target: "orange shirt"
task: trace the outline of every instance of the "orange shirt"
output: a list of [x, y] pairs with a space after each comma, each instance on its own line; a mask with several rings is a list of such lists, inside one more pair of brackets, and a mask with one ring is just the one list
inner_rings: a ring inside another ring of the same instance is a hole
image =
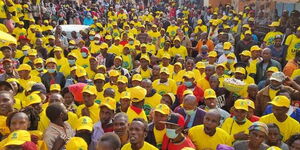
[[284, 74], [287, 76], [291, 77], [294, 71], [294, 70], [298, 69], [298, 64], [293, 60], [292, 60], [288, 61], [288, 62], [285, 66], [283, 70]]
[[214, 44], [212, 40], [208, 39], [206, 43], [207, 44], [203, 44], [203, 41], [201, 40], [199, 40], [196, 46], [196, 50], [199, 52], [201, 52], [201, 48], [203, 45], [207, 45], [208, 49], [208, 53], [209, 52], [214, 50]]

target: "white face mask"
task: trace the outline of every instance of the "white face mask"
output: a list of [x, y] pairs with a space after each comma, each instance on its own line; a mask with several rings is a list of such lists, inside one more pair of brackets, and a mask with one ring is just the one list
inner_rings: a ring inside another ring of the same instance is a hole
[[166, 132], [167, 137], [169, 137], [170, 139], [174, 139], [179, 135], [176, 133], [176, 129], [168, 129], [167, 127]]

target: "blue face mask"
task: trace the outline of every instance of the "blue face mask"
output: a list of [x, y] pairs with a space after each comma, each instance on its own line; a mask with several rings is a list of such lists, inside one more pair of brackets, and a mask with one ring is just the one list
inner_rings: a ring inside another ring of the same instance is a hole
[[77, 60], [72, 60], [68, 59], [68, 61], [70, 65], [74, 65], [76, 61]]
[[85, 57], [83, 58], [87, 57], [87, 54], [85, 52], [81, 52], [82, 57]]
[[224, 54], [226, 55], [230, 53], [232, 51], [226, 50], [224, 50]]
[[229, 59], [226, 61], [230, 64], [231, 64], [235, 61], [233, 59]]
[[74, 49], [76, 47], [74, 46], [69, 46], [70, 49]]
[[185, 111], [187, 115], [192, 116], [195, 112], [195, 110], [185, 110]]
[[94, 40], [94, 36], [89, 36], [90, 41], [91, 40]]
[[50, 73], [53, 73], [57, 70], [53, 69], [48, 69], [46, 70]]
[[166, 134], [168, 138], [173, 139], [174, 139], [179, 135], [176, 133], [176, 129], [169, 129], [167, 128], [166, 130]]
[[184, 84], [186, 87], [190, 87], [194, 84], [190, 81], [185, 81]]
[[27, 51], [23, 51], [23, 53], [26, 57], [28, 55], [28, 51], [26, 50]]
[[245, 120], [239, 121], [237, 120], [236, 116], [233, 116], [233, 120], [235, 120], [237, 122], [242, 123], [246, 122], [246, 118], [243, 119]]
[[134, 41], [129, 41], [129, 44], [132, 45], [134, 44]]
[[42, 67], [40, 68], [36, 68], [37, 71], [41, 71], [45, 68]]

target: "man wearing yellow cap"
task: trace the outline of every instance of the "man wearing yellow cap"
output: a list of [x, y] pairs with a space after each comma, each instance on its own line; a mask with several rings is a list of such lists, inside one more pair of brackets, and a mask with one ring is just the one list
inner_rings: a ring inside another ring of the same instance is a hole
[[166, 93], [171, 93], [176, 94], [177, 90], [177, 86], [175, 81], [174, 80], [169, 78], [170, 74], [170, 73], [168, 69], [169, 68], [164, 67], [162, 69], [161, 67], [160, 74], [160, 79], [155, 80], [152, 84], [153, 88], [161, 95], [164, 95]]
[[79, 137], [72, 137], [66, 144], [66, 150], [88, 150], [88, 144], [84, 141], [85, 140]]
[[103, 87], [105, 83], [105, 78], [104, 74], [98, 73], [94, 76], [93, 82], [96, 88], [97, 92], [97, 97], [95, 102], [99, 104], [102, 102], [100, 101], [104, 99], [103, 94], [104, 90]]
[[147, 115], [149, 115], [152, 108], [154, 108], [159, 104], [160, 104], [161, 97], [162, 97], [161, 95], [157, 93], [155, 89], [153, 89], [152, 85], [152, 81], [149, 79], [144, 79], [141, 84], [141, 86], [147, 90], [147, 93], [145, 98], [144, 109]]
[[287, 52], [286, 60], [289, 61], [293, 59], [294, 59], [296, 52], [300, 50], [299, 41], [300, 43], [300, 25], [297, 29], [296, 33], [294, 34], [289, 35], [286, 40], [285, 45], [288, 47]]
[[93, 121], [95, 124], [98, 120], [99, 122], [99, 111], [100, 113], [99, 105], [96, 103], [95, 102], [97, 91], [95, 87], [90, 85], [86, 85], [83, 89], [82, 94], [83, 94], [84, 104], [78, 106], [77, 110], [77, 114], [79, 117], [84, 116], [89, 116]]
[[62, 66], [63, 66], [67, 64], [68, 64], [68, 59], [64, 57], [63, 50], [63, 49], [59, 47], [55, 47], [53, 51], [55, 60], [56, 60], [57, 64], [57, 70], [60, 71]]
[[227, 132], [230, 136], [231, 137], [231, 141], [242, 140], [248, 139], [248, 133], [249, 133], [248, 129], [251, 125], [252, 123], [246, 118], [248, 110], [248, 104], [246, 100], [242, 99], [239, 99], [235, 101], [234, 106], [234, 114], [233, 112], [234, 117], [232, 118], [227, 118], [222, 125], [221, 128]]
[[273, 22], [268, 26], [271, 27], [271, 31], [266, 34], [263, 40], [264, 43], [262, 43], [266, 46], [268, 46], [274, 44], [274, 40], [276, 35], [283, 35], [283, 33], [281, 33], [278, 29], [279, 25], [280, 27], [280, 22], [274, 21], [276, 22]]
[[92, 140], [90, 145], [91, 149], [95, 149], [97, 145], [97, 143], [100, 137], [105, 133], [109, 132], [113, 132], [113, 127], [112, 120], [116, 110], [116, 103], [115, 99], [109, 97], [105, 97], [103, 101], [102, 100], [100, 106], [99, 104], [100, 111], [99, 115], [100, 121], [99, 121], [94, 125], [93, 129], [93, 133], [91, 137], [91, 141]]
[[213, 65], [207, 65], [205, 68], [205, 77], [200, 79], [199, 77], [199, 80], [197, 82], [197, 86], [201, 87], [204, 91], [205, 90], [209, 88], [210, 88], [209, 79], [214, 73], [215, 75], [215, 66]]
[[117, 83], [118, 78], [120, 75], [120, 73], [116, 70], [110, 70], [108, 74], [109, 74], [109, 82], [108, 82], [104, 85], [103, 89], [111, 88], [115, 90], [116, 91], [118, 90]]
[[145, 97], [147, 93], [147, 90], [139, 86], [137, 86], [131, 89], [131, 100], [132, 102], [130, 106], [127, 111], [128, 119], [129, 123], [131, 123], [134, 118], [142, 118], [146, 120], [148, 120], [145, 112], [142, 108], [143, 108], [144, 102]]
[[166, 128], [164, 123], [163, 122], [167, 121], [169, 115], [171, 111], [169, 107], [167, 105], [163, 104], [160, 104], [156, 106], [154, 110], [153, 123], [149, 124], [149, 130], [147, 136], [145, 140], [149, 143], [156, 146], [156, 147], [161, 148], [164, 135], [166, 134]]
[[245, 30], [245, 35], [244, 39], [237, 42], [235, 48], [235, 52], [234, 50], [236, 57], [237, 55], [237, 60], [241, 61], [240, 60], [240, 56], [239, 58], [240, 55], [239, 54], [243, 52], [241, 51], [248, 50], [254, 45], [257, 45], [257, 42], [253, 40], [252, 33], [252, 31], [250, 30], [246, 31]]
[[273, 113], [268, 115], [262, 116], [260, 119], [260, 121], [267, 124], [270, 123], [274, 123], [279, 127], [281, 134], [283, 137], [283, 141], [286, 141], [289, 137], [298, 132], [299, 132], [300, 129], [299, 122], [298, 122], [286, 114], [287, 113], [290, 106], [290, 99], [285, 96], [277, 96], [270, 102], [268, 103], [272, 104], [273, 109], [272, 107], [272, 109]]
[[174, 45], [170, 50], [170, 55], [173, 57], [175, 57], [175, 55], [178, 55], [183, 56], [181, 57], [185, 59], [186, 56], [188, 56], [188, 52], [186, 47], [182, 46], [180, 42], [181, 40], [180, 41], [179, 37], [176, 37], [174, 40]]
[[41, 78], [39, 77], [30, 75], [31, 70], [32, 70], [31, 66], [30, 66], [27, 64], [22, 64], [22, 66], [21, 64], [17, 70], [20, 77], [19, 80], [19, 82], [22, 87], [26, 87], [26, 85], [28, 81], [41, 82]]
[[116, 70], [122, 75], [127, 76], [125, 77], [130, 78], [130, 76], [129, 72], [126, 68], [122, 67], [122, 64], [123, 60], [121, 56], [116, 56], [114, 59], [114, 66], [112, 66], [112, 69]]
[[109, 53], [112, 53], [118, 56], [120, 56], [122, 54], [123, 48], [123, 47], [120, 43], [120, 37], [115, 37], [114, 45], [113, 43], [112, 45], [108, 50]]

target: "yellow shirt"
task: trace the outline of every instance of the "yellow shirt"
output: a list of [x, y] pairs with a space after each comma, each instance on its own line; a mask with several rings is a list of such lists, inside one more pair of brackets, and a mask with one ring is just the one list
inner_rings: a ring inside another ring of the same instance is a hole
[[289, 46], [288, 47], [287, 51], [286, 60], [288, 61], [295, 58], [295, 56], [296, 52], [300, 50], [300, 38], [299, 38], [294, 34], [290, 35], [289, 35], [286, 40], [285, 45]]
[[288, 117], [285, 121], [281, 122], [279, 122], [276, 118], [273, 113], [261, 117], [259, 121], [264, 123], [266, 124], [270, 123], [274, 123], [279, 127], [281, 134], [283, 137], [283, 141], [285, 141], [291, 136], [295, 134], [300, 132], [300, 127], [299, 122], [289, 116]]
[[167, 29], [167, 31], [166, 31], [169, 35], [170, 37], [174, 37], [176, 35], [177, 31], [177, 30], [179, 27], [178, 26], [174, 26], [170, 25]]
[[204, 125], [198, 125], [193, 127], [188, 131], [188, 135], [195, 146], [197, 150], [201, 150], [208, 149], [215, 150], [218, 144], [225, 144], [231, 146], [231, 142], [232, 142], [227, 132], [222, 129], [217, 127], [216, 130], [215, 134], [212, 136], [207, 135], [204, 130]]
[[80, 57], [76, 60], [76, 64], [86, 69], [86, 68], [90, 67], [90, 65], [89, 61], [90, 57], [89, 56], [86, 58]]
[[67, 58], [63, 57], [60, 59], [55, 58], [55, 59], [57, 62], [57, 70], [60, 71], [62, 66], [69, 65], [68, 60]]
[[280, 32], [277, 31], [273, 32], [275, 31], [271, 31], [267, 33], [263, 40], [265, 42], [266, 42], [267, 47], [268, 46], [274, 44], [274, 40], [276, 35], [284, 35]]
[[182, 81], [182, 77], [179, 73], [180, 71], [177, 73], [173, 72], [172, 77], [172, 79], [177, 83], [175, 84], [180, 85]]
[[261, 61], [259, 59], [255, 59], [255, 60], [250, 61], [249, 68], [249, 70], [247, 70], [248, 74], [252, 74], [250, 73], [256, 74], [256, 66], [257, 62]]
[[96, 45], [94, 41], [92, 42], [91, 43], [89, 47], [90, 47], [90, 50], [92, 54], [99, 53], [100, 53], [100, 50], [101, 46], [100, 45], [102, 44], [97, 45], [97, 43]]
[[218, 76], [219, 82], [220, 82], [219, 87], [223, 87], [223, 83], [226, 78], [230, 78], [231, 77], [225, 74], [224, 74], [220, 76]]
[[145, 97], [145, 100], [144, 105], [147, 105], [151, 107], [149, 108], [155, 108], [159, 103], [160, 105], [160, 101], [162, 97], [162, 96], [157, 93], [156, 92], [153, 96], [149, 97]]
[[117, 45], [113, 44], [108, 50], [109, 53], [112, 53], [118, 55], [116, 56], [120, 56], [122, 54], [123, 50], [123, 46], [119, 44], [120, 45]]
[[5, 11], [5, 7], [4, 9], [5, 5], [5, 4], [3, 0], [0, 0], [0, 18], [7, 18], [6, 12]]
[[100, 104], [101, 102], [104, 98], [103, 94], [104, 92], [104, 88], [103, 91], [99, 92], [97, 92], [97, 97], [95, 101], [95, 103]]
[[19, 36], [24, 35], [28, 34], [27, 33], [25, 28], [20, 28], [18, 27], [13, 30], [13, 34], [16, 35], [17, 40], [19, 37]]
[[269, 96], [271, 100], [273, 100], [279, 90], [274, 90], [270, 88], [269, 89]]
[[41, 82], [41, 78], [36, 76], [30, 76], [30, 79], [26, 80], [22, 79], [19, 79], [19, 82], [22, 87], [28, 87], [26, 86], [29, 81], [37, 82], [35, 83]]
[[0, 133], [3, 135], [8, 135], [10, 132], [9, 128], [6, 126], [6, 118], [8, 117], [0, 115]]
[[210, 88], [210, 86], [209, 81], [205, 78], [201, 78], [203, 79], [197, 80], [197, 86], [201, 87], [204, 92], [205, 90]]
[[148, 34], [152, 39], [154, 43], [156, 43], [158, 39], [161, 35], [159, 31], [158, 33], [158, 31], [154, 32], [152, 30], [148, 32]]
[[187, 57], [188, 55], [186, 47], [182, 46], [181, 46], [178, 48], [176, 48], [175, 46], [171, 48], [170, 51], [171, 53], [169, 54], [173, 57], [175, 57], [176, 54], [180, 54], [178, 55], [183, 56], [181, 57], [185, 59], [186, 55]]
[[170, 49], [167, 50], [167, 51], [162, 48], [163, 49], [159, 49], [156, 56], [159, 58], [162, 58], [164, 56], [162, 55], [169, 54], [170, 54]]
[[154, 127], [153, 131], [154, 133], [155, 138], [157, 145], [155, 146], [159, 147], [163, 146], [162, 145], [163, 138], [166, 133], [166, 128], [165, 128], [162, 130], [158, 130]]
[[123, 67], [128, 70], [130, 70], [128, 71], [132, 70], [133, 66], [132, 56], [130, 55], [126, 55], [122, 54], [122, 56], [121, 56], [123, 60], [122, 61], [122, 67]]
[[0, 31], [2, 31], [8, 33], [9, 32], [7, 28], [4, 24], [0, 23]]
[[237, 124], [236, 121], [233, 120], [233, 118], [227, 118], [223, 123], [221, 128], [228, 133], [231, 137], [231, 139], [232, 143], [235, 139], [234, 140], [234, 135], [238, 133], [244, 131], [247, 135], [249, 132], [248, 128], [252, 125], [252, 122], [251, 122], [247, 119], [245, 123], [241, 125]]
[[158, 94], [163, 95], [167, 93], [173, 93], [175, 96], [177, 92], [177, 86], [176, 82], [172, 79], [167, 79], [169, 80], [165, 83], [160, 83], [160, 79], [158, 79], [156, 80], [152, 83], [153, 88], [158, 92], [156, 93], [160, 93]]
[[145, 72], [141, 67], [140, 69], [140, 73], [143, 79], [150, 79], [152, 75], [152, 69], [148, 68]]
[[[154, 146], [152, 145], [147, 142], [144, 142], [143, 147], [139, 150], [159, 150]], [[122, 150], [132, 150], [131, 145], [132, 144], [128, 143], [124, 145], [121, 149]]]
[[[90, 115], [89, 117], [93, 120], [93, 123], [95, 123], [99, 121], [99, 115], [100, 109], [98, 104], [94, 103], [95, 104], [90, 107], [88, 107], [88, 108]], [[77, 111], [77, 115], [79, 118], [82, 117], [81, 110], [82, 112], [82, 109], [86, 107], [83, 103], [82, 105], [78, 106]]]
[[206, 25], [199, 25], [201, 26], [196, 26], [194, 30], [194, 33], [202, 32], [200, 33], [204, 32], [208, 32], [208, 29]]
[[139, 114], [138, 115], [135, 111], [130, 108], [132, 107], [129, 107], [127, 111], [128, 118], [128, 122], [131, 123], [134, 118], [142, 118], [147, 121], [148, 121], [147, 117], [143, 109], [142, 112]]
[[148, 44], [146, 45], [147, 51], [148, 52], [149, 52], [154, 55], [156, 54], [156, 46], [153, 44]]
[[295, 77], [300, 75], [300, 69], [295, 69], [297, 70], [294, 70], [291, 76], [291, 79], [294, 79]]

